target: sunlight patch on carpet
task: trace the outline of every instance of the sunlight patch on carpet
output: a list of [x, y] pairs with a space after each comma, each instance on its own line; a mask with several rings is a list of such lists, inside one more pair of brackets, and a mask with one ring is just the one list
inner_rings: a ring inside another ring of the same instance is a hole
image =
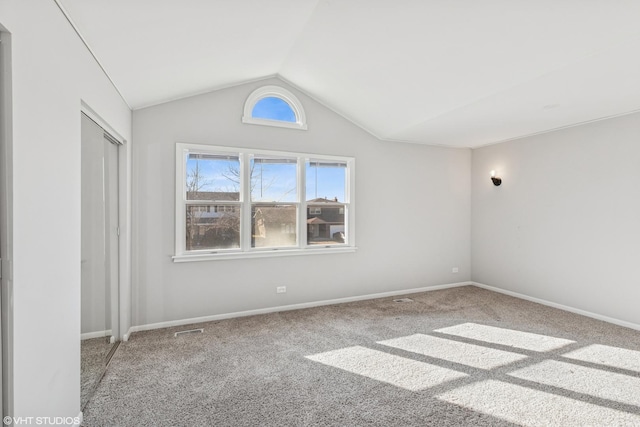
[[398, 356], [359, 346], [355, 346], [305, 357], [307, 359], [396, 386], [413, 391], [418, 391], [460, 378], [467, 377], [467, 374]]
[[640, 415], [625, 412], [565, 397], [495, 380], [488, 380], [455, 389], [437, 396], [438, 399], [505, 420], [523, 426], [603, 426], [640, 425]]
[[509, 364], [527, 358], [525, 355], [494, 349], [473, 344], [464, 343], [422, 334], [414, 334], [414, 335], [393, 339], [377, 342], [379, 344], [396, 348], [415, 353], [482, 369], [491, 369]]
[[531, 333], [472, 323], [466, 323], [458, 325], [434, 330], [437, 332], [497, 344], [528, 350], [543, 352], [554, 350], [575, 342], [570, 340]]
[[594, 344], [565, 354], [563, 357], [602, 365], [634, 371], [640, 373], [640, 351], [625, 349], [598, 344]]
[[640, 378], [617, 373], [607, 372], [597, 369], [580, 366], [569, 363], [547, 360], [532, 366], [517, 370], [507, 375], [527, 380], [597, 397], [638, 406], [638, 410], [640, 413]]

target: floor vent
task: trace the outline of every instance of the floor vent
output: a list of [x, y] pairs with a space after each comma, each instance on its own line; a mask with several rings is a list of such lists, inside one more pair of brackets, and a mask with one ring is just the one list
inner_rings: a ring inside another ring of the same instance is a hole
[[400, 303], [414, 302], [413, 301], [411, 298], [396, 298], [398, 299], [394, 299], [393, 302]]
[[204, 329], [202, 328], [198, 329], [196, 329], [180, 331], [175, 333], [174, 336], [174, 337], [178, 337], [178, 336], [190, 334], [203, 333]]

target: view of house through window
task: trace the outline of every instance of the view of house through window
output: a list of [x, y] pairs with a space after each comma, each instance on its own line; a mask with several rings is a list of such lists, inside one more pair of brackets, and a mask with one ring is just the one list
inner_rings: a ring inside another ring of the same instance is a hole
[[187, 159], [185, 180], [186, 214], [186, 250], [205, 249], [240, 248], [240, 163], [238, 155], [195, 153], [189, 153]]
[[252, 219], [251, 242], [251, 247], [263, 248], [266, 247], [276, 247], [297, 246], [297, 207], [294, 205], [272, 205], [253, 205], [251, 215]]
[[315, 160], [308, 160], [306, 164], [306, 190], [308, 211], [307, 218], [307, 244], [312, 245], [321, 245], [345, 243], [345, 199], [347, 176], [346, 178], [347, 162], [342, 162]]
[[247, 151], [222, 147], [213, 147], [178, 144], [178, 175], [176, 254], [224, 252], [241, 252], [270, 249], [302, 249], [310, 247], [331, 247], [352, 245], [353, 235], [349, 238], [350, 182], [350, 169], [354, 159], [329, 156], [309, 156], [308, 154]]
[[279, 247], [294, 246], [298, 245], [297, 232], [297, 206], [291, 203], [297, 202], [297, 157], [280, 157], [253, 155], [250, 164], [252, 214], [251, 247]]

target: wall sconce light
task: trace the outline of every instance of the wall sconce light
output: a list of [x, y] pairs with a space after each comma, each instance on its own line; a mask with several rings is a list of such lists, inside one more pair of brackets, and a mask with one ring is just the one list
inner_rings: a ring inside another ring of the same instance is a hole
[[496, 186], [500, 186], [502, 182], [502, 180], [501, 178], [496, 176], [496, 174], [495, 170], [492, 170], [491, 173], [491, 179], [494, 185]]

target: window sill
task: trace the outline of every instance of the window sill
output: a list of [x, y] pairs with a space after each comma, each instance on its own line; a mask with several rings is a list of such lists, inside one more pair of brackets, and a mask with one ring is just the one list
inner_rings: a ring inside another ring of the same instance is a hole
[[276, 120], [262, 119], [246, 116], [242, 116], [242, 122], [246, 124], [269, 126], [285, 128], [303, 130], [307, 130], [307, 124], [299, 122], [289, 122]]
[[204, 253], [184, 255], [176, 255], [172, 257], [174, 263], [222, 260], [237, 259], [263, 258], [289, 256], [313, 255], [326, 254], [351, 253], [356, 252], [357, 247], [346, 247], [329, 247], [302, 249], [279, 249], [245, 252], [208, 253]]

